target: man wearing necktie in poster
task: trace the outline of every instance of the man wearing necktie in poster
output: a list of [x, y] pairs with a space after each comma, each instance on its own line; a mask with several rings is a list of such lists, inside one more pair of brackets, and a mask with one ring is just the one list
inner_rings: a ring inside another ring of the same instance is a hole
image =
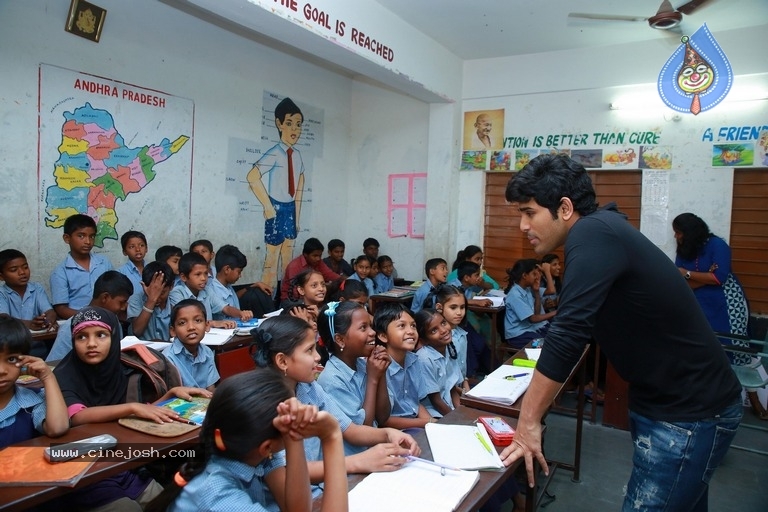
[[277, 282], [279, 265], [286, 264], [292, 259], [294, 243], [299, 229], [300, 208], [304, 185], [304, 165], [299, 151], [294, 148], [302, 133], [303, 115], [298, 106], [289, 98], [284, 98], [275, 108], [275, 125], [280, 135], [280, 142], [265, 152], [255, 164], [247, 176], [250, 188], [264, 208], [265, 226], [265, 240], [267, 251], [261, 280], [274, 288]]

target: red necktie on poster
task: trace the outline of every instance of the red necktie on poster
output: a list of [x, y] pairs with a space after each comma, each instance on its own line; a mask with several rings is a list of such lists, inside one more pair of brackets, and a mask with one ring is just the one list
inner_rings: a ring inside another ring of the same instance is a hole
[[293, 198], [295, 191], [295, 186], [293, 168], [293, 164], [292, 159], [293, 149], [289, 147], [286, 152], [287, 152], [288, 168], [288, 187], [289, 195]]

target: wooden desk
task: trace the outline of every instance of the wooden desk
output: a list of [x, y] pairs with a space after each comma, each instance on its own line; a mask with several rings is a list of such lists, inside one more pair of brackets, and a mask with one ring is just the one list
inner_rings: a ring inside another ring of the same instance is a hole
[[[589, 349], [589, 345], [587, 345], [568, 377], [561, 385], [556, 395], [556, 399], [564, 392], [565, 384], [570, 381], [576, 372], [580, 372], [577, 400], [576, 419], [576, 433], [573, 462], [571, 463], [548, 459], [551, 465], [550, 475], [544, 487], [545, 489], [552, 477], [557, 467], [573, 472], [573, 481], [578, 482], [580, 478], [580, 470], [581, 448], [583, 432], [583, 422], [585, 405], [584, 388], [584, 379], [586, 372], [585, 362]], [[476, 398], [464, 394], [460, 399], [460, 404], [470, 407], [516, 418], [519, 416], [524, 394], [515, 403], [508, 405]], [[528, 359], [523, 349], [508, 359], [504, 364], [512, 364], [513, 359]]]
[[255, 365], [249, 351], [252, 338], [250, 335], [245, 336], [233, 335], [226, 343], [219, 345], [206, 345], [213, 350], [217, 369], [220, 375], [221, 379], [246, 371], [254, 369]]
[[[483, 313], [488, 314], [491, 318], [491, 339], [489, 340], [491, 352], [491, 371], [497, 368], [498, 364], [498, 351], [500, 348], [504, 349], [504, 339], [501, 340], [501, 345], [498, 345], [499, 341], [498, 324], [498, 314], [500, 313], [505, 314], [505, 306], [493, 307], [489, 307], [473, 305], [470, 304], [467, 309], [475, 313]], [[503, 332], [501, 334], [503, 338]]]
[[402, 295], [397, 295], [397, 296], [386, 294], [375, 294], [369, 297], [369, 312], [373, 314], [378, 303], [392, 302], [405, 304], [409, 309], [410, 307], [415, 293], [415, 289], [412, 290], [404, 291]]
[[[487, 501], [491, 496], [508, 478], [512, 476], [516, 468], [523, 463], [522, 459], [503, 470], [497, 471], [481, 471], [479, 480], [468, 494], [455, 510], [459, 512], [470, 512], [475, 511]], [[438, 423], [458, 425], [474, 425], [478, 417], [484, 413], [461, 405], [456, 409], [440, 419]], [[431, 451], [424, 428], [420, 430], [414, 437], [422, 450], [420, 457], [429, 460], [434, 460]], [[349, 475], [348, 480], [350, 490], [361, 481], [367, 475]], [[322, 496], [313, 501], [313, 512], [321, 511]], [[534, 498], [534, 490], [526, 487], [529, 493], [528, 502], [533, 504]], [[506, 417], [504, 419], [514, 427], [517, 423], [517, 419]]]
[[[81, 488], [118, 473], [139, 467], [156, 459], [174, 460], [169, 453], [173, 449], [195, 448], [198, 444], [200, 428], [173, 438], [164, 438], [146, 434], [123, 427], [116, 422], [105, 423], [83, 425], [70, 429], [65, 436], [54, 439], [39, 437], [23, 443], [27, 446], [49, 446], [53, 443], [61, 443], [79, 440], [101, 434], [110, 434], [118, 440], [116, 448], [136, 450], [156, 450], [158, 454], [155, 458], [133, 458], [117, 460], [99, 460], [92, 465], [74, 488], [59, 486], [35, 486], [3, 487], [0, 493], [0, 510], [16, 511], [26, 509], [67, 493], [74, 489]], [[187, 456], [178, 457], [179, 466], [186, 461]]]

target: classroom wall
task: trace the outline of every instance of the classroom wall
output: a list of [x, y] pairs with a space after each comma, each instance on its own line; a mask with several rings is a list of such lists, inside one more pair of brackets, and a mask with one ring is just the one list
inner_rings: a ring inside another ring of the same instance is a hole
[[[505, 108], [505, 135], [529, 140], [523, 148], [532, 148], [534, 135], [589, 133], [596, 133], [651, 131], [659, 133], [659, 144], [672, 146], [674, 162], [669, 174], [667, 207], [647, 204], [651, 199], [649, 193], [644, 196], [641, 229], [671, 257], [675, 252], [670, 221], [680, 212], [691, 211], [703, 216], [713, 231], [727, 239], [729, 235], [733, 168], [711, 166], [712, 143], [702, 139], [706, 129], [727, 126], [768, 126], [768, 100], [720, 106], [696, 116], [683, 114], [678, 121], [670, 109], [648, 109], [636, 111], [609, 111], [608, 104], [620, 97], [639, 94], [653, 97], [659, 71], [679, 43], [675, 38], [660, 36], [657, 40], [646, 42], [514, 57], [466, 61], [464, 66], [463, 111]], [[735, 75], [734, 83], [768, 90], [768, 68], [764, 55], [766, 26], [719, 33], [711, 22], [709, 27], [730, 61]], [[462, 210], [482, 210], [483, 172], [461, 171], [462, 188], [474, 192], [461, 195]], [[458, 227], [458, 246], [482, 239], [475, 218], [461, 218]], [[602, 148], [607, 151], [618, 146], [589, 143], [586, 148]], [[649, 187], [647, 170], [644, 174], [644, 186]], [[577, 149], [571, 145], [560, 143], [559, 147]]]
[[[159, 90], [194, 101], [194, 135], [191, 143], [192, 165], [191, 216], [183, 227], [164, 232], [164, 201], [173, 201], [175, 193], [188, 194], [189, 180], [178, 183], [166, 176], [142, 191], [155, 199], [138, 217], [136, 225], [118, 224], [118, 232], [136, 228], [148, 233], [151, 254], [159, 245], [170, 243], [185, 248], [192, 239], [207, 237], [217, 246], [228, 242], [239, 246], [250, 259], [243, 280], [259, 278], [264, 255], [263, 233], [259, 226], [238, 224], [237, 199], [224, 191], [229, 139], [236, 138], [258, 141], [261, 134], [262, 97], [266, 89], [324, 110], [324, 138], [322, 154], [313, 160], [311, 182], [312, 216], [302, 220], [298, 247], [310, 235], [324, 242], [337, 236], [347, 242], [349, 257], [360, 250], [364, 237], [377, 236], [388, 253], [396, 253], [401, 276], [420, 275], [424, 241], [407, 239], [390, 243], [386, 237], [386, 175], [395, 172], [423, 171], [428, 165], [425, 144], [429, 128], [429, 106], [397, 91], [344, 75], [235, 34], [155, 0], [103, 0], [98, 4], [108, 11], [100, 43], [96, 44], [63, 31], [69, 3], [55, 0], [26, 0], [0, 3], [0, 92], [0, 172], [5, 186], [0, 191], [5, 208], [0, 209], [0, 219], [5, 227], [0, 248], [17, 247], [28, 255], [36, 279], [47, 283], [47, 275], [66, 254], [60, 231], [42, 226], [40, 190], [37, 177], [38, 73], [40, 62]], [[107, 240], [103, 251], [117, 267], [124, 262], [118, 241]]]

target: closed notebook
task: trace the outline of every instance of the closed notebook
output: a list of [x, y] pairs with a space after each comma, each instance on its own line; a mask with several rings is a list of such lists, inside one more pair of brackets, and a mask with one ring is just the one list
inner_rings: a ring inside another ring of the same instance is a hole
[[45, 460], [44, 455], [45, 446], [10, 446], [0, 450], [0, 486], [40, 486], [45, 485], [74, 487], [96, 459], [91, 457], [86, 460], [72, 460], [63, 462], [51, 463]]
[[441, 468], [413, 460], [397, 471], [373, 473], [366, 477], [349, 492], [349, 512], [449, 512], [454, 511], [477, 482], [480, 474], [476, 471], [467, 471], [447, 470], [441, 475]]
[[521, 395], [526, 391], [530, 383], [534, 369], [530, 368], [508, 365], [502, 365], [490, 374], [469, 391], [467, 395], [474, 398], [510, 405], [516, 402]]

